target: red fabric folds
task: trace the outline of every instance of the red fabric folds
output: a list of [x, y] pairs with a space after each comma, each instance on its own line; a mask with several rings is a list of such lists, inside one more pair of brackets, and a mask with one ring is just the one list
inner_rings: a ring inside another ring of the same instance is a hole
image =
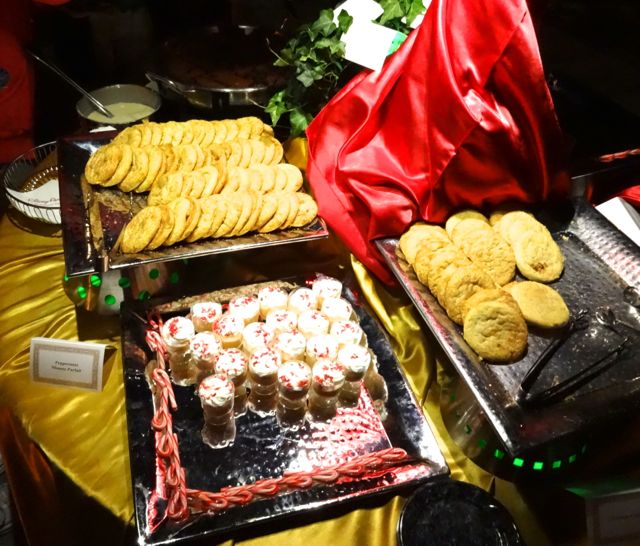
[[353, 253], [381, 279], [390, 283], [391, 277], [371, 242], [376, 238], [400, 235], [408, 225], [419, 219], [441, 223], [453, 210], [468, 206], [480, 208], [508, 201], [535, 203], [567, 195], [569, 179], [564, 169], [564, 143], [544, 77], [535, 34], [525, 0], [434, 0], [421, 26], [413, 32], [380, 72], [362, 72], [344, 87], [316, 117], [308, 128], [309, 158], [307, 173], [322, 215]]
[[640, 208], [640, 185], [636, 185], [628, 188], [617, 194], [616, 197], [620, 197], [624, 199], [636, 208]]

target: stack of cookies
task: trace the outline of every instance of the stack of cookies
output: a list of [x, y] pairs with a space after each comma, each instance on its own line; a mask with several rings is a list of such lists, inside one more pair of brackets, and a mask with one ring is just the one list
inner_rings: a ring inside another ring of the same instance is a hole
[[273, 136], [273, 129], [254, 116], [234, 120], [143, 123], [126, 128], [109, 144], [102, 147], [92, 154], [85, 168], [85, 177], [88, 183], [105, 187], [115, 187], [125, 192], [149, 192], [146, 207], [135, 215], [122, 232], [115, 248], [125, 253], [135, 253], [181, 242], [194, 242], [202, 239], [238, 236], [251, 232], [264, 233], [291, 227], [301, 227], [313, 221], [317, 214], [317, 205], [311, 196], [302, 192], [303, 178], [301, 171], [294, 165], [283, 163], [283, 147]]
[[[563, 270], [564, 262], [560, 250], [546, 228], [530, 214], [522, 211], [496, 212], [488, 218], [474, 209], [453, 214], [447, 221], [444, 228], [419, 222], [413, 225], [400, 238], [399, 246], [405, 258], [413, 268], [419, 281], [429, 289], [453, 321], [463, 326], [464, 338], [483, 359], [495, 362], [509, 362], [519, 359], [526, 351], [528, 334], [527, 323], [539, 327], [555, 328], [565, 325], [569, 319], [569, 312], [560, 295], [552, 288], [534, 281], [549, 282], [558, 279]], [[512, 282], [517, 268], [524, 277], [533, 281]]]

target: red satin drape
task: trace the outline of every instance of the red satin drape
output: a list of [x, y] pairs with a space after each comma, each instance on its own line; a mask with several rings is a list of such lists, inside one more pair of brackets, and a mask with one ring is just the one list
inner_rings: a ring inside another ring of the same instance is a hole
[[309, 145], [308, 175], [322, 215], [353, 253], [384, 281], [392, 280], [371, 242], [379, 237], [400, 235], [417, 218], [440, 223], [456, 208], [492, 206], [508, 200], [534, 203], [567, 195], [569, 179], [564, 169], [564, 143], [544, 77], [535, 34], [525, 0], [434, 0], [421, 26], [413, 32], [379, 72], [364, 71], [345, 86], [316, 117], [307, 130]]

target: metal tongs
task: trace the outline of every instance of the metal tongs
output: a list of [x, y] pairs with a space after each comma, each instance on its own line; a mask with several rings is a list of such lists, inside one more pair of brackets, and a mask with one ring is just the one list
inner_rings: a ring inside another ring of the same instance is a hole
[[603, 315], [600, 310], [596, 310], [596, 320], [622, 337], [622, 342], [597, 360], [570, 377], [530, 397], [528, 393], [542, 370], [557, 351], [561, 345], [565, 343], [574, 332], [585, 329], [589, 324], [586, 310], [580, 310], [560, 338], [551, 343], [535, 362], [522, 380], [517, 396], [517, 401], [523, 406], [541, 406], [550, 404], [566, 398], [570, 394], [603, 372], [616, 362], [629, 340], [627, 336], [622, 336], [609, 320], [603, 320]]

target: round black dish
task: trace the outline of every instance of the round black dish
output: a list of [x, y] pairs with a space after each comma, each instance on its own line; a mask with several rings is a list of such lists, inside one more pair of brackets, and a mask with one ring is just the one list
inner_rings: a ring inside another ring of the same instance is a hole
[[399, 546], [523, 546], [523, 544], [516, 526], [507, 510], [494, 498], [482, 489], [472, 485], [447, 479], [430, 483], [420, 488], [409, 498], [402, 511], [398, 525], [397, 536]]

